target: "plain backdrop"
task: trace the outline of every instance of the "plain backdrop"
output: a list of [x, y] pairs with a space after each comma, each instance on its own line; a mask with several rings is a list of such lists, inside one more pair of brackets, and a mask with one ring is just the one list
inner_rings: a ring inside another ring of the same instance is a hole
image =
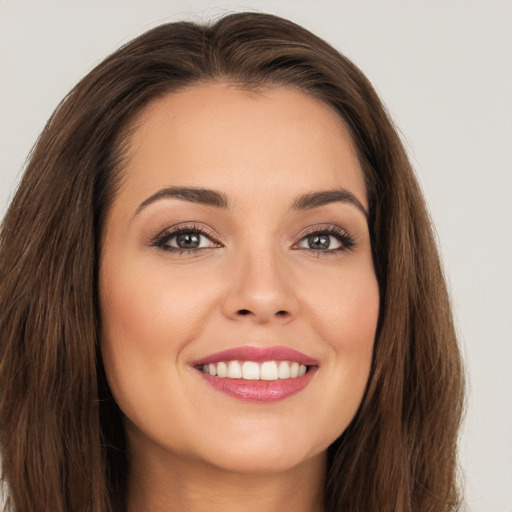
[[33, 0], [2, 0], [0, 6], [0, 218], [4, 214], [31, 147], [56, 105], [84, 74], [123, 43], [159, 23], [177, 19], [208, 20], [235, 10], [260, 10], [288, 17], [323, 37], [362, 68], [377, 89], [396, 121], [422, 184], [436, 226], [451, 292], [469, 379], [469, 405], [461, 442], [461, 461], [464, 472], [468, 507], [474, 512], [512, 512], [512, 80], [512, 3], [498, 0], [391, 0], [283, 1], [267, 0], [227, 1]]

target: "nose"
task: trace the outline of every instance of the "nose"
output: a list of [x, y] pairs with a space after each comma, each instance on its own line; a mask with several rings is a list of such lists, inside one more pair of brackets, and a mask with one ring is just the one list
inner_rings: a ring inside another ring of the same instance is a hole
[[257, 252], [238, 259], [229, 269], [227, 292], [222, 306], [224, 315], [233, 320], [252, 322], [259, 324], [277, 323], [282, 324], [290, 322], [298, 313], [299, 303], [295, 290], [296, 280], [293, 279], [293, 273], [290, 266], [276, 256], [269, 253], [263, 254]]

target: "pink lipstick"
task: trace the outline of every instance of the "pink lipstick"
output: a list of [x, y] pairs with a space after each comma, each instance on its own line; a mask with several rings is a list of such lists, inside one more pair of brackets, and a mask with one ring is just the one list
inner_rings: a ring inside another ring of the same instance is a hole
[[283, 346], [265, 347], [258, 347], [246, 346], [215, 353], [191, 363], [206, 382], [217, 390], [241, 400], [259, 402], [271, 402], [284, 399], [299, 392], [307, 386], [318, 368], [318, 361], [298, 351]]

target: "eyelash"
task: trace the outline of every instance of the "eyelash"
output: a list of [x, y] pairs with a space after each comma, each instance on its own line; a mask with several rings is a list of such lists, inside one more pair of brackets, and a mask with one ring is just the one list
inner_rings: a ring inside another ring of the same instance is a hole
[[221, 247], [221, 244], [216, 240], [212, 234], [203, 228], [192, 224], [193, 225], [185, 225], [174, 228], [170, 231], [165, 231], [156, 237], [151, 245], [165, 251], [180, 254], [178, 255], [185, 254], [196, 253], [205, 248], [194, 248], [190, 249], [174, 247], [167, 245], [169, 241], [183, 233], [197, 234], [207, 238], [217, 247]]
[[334, 237], [341, 245], [340, 247], [335, 249], [317, 250], [310, 248], [305, 248], [297, 247], [297, 250], [304, 250], [313, 252], [318, 258], [322, 255], [330, 255], [352, 250], [355, 248], [356, 244], [354, 237], [346, 230], [336, 225], [327, 225], [319, 226], [317, 225], [302, 233], [298, 242], [294, 246], [313, 235], [326, 235]]
[[[354, 238], [344, 229], [338, 226], [329, 225], [323, 226], [315, 226], [300, 235], [298, 242], [294, 243], [292, 248], [296, 250], [302, 250], [314, 252], [318, 257], [322, 254], [333, 254], [352, 250], [356, 245]], [[151, 245], [165, 251], [180, 254], [195, 254], [206, 247], [193, 248], [189, 249], [174, 247], [167, 245], [169, 241], [178, 236], [185, 233], [195, 234], [206, 237], [216, 247], [223, 247], [212, 234], [203, 228], [194, 224], [175, 227], [170, 231], [165, 231], [156, 236]], [[315, 250], [317, 249], [298, 247], [298, 244], [313, 235], [326, 235], [334, 237], [342, 246], [335, 249]]]

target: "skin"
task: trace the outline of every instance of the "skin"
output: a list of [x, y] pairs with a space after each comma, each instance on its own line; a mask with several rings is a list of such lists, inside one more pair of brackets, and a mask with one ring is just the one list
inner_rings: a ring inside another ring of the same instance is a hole
[[[276, 87], [249, 92], [223, 82], [191, 87], [155, 100], [138, 116], [130, 142], [122, 183], [106, 223], [100, 265], [100, 302], [102, 318], [102, 354], [110, 387], [125, 417], [130, 463], [128, 502], [129, 511], [247, 511], [321, 511], [327, 447], [346, 429], [361, 403], [370, 370], [379, 303], [366, 216], [355, 202], [337, 201], [302, 210], [291, 208], [298, 197], [316, 190], [345, 189], [353, 195], [364, 209], [368, 208], [363, 175], [352, 141], [340, 117], [326, 104], [288, 87]], [[307, 388], [290, 397], [273, 403], [244, 402], [211, 388], [190, 363], [215, 352], [247, 345], [267, 347], [281, 345], [301, 351], [320, 363]], [[174, 225], [190, 225], [207, 230], [199, 249], [175, 253], [155, 244], [157, 237]], [[227, 209], [168, 196], [140, 206], [158, 191], [169, 186], [209, 188], [224, 193], [229, 205]], [[354, 246], [327, 233], [328, 249], [311, 248], [306, 230], [316, 227], [318, 232], [335, 227], [349, 233]]]

